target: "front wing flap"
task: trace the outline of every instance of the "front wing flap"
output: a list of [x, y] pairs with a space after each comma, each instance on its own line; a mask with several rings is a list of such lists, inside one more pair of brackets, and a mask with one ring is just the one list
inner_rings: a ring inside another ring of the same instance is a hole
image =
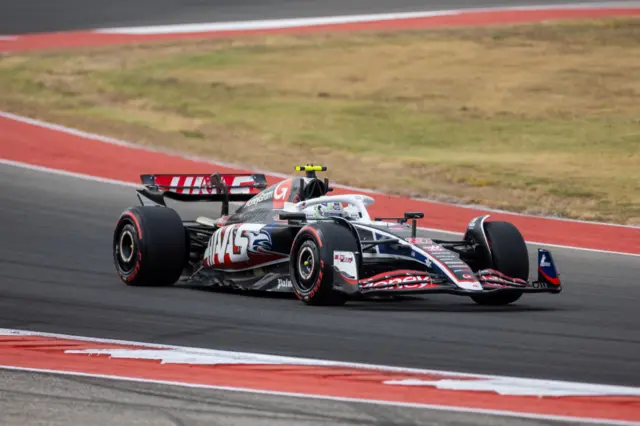
[[361, 294], [373, 295], [382, 294], [410, 294], [433, 293], [446, 293], [464, 295], [511, 292], [534, 293], [560, 293], [562, 289], [559, 275], [551, 254], [548, 250], [538, 249], [537, 279], [526, 281], [521, 279], [509, 277], [499, 271], [487, 269], [476, 272], [477, 277], [482, 286], [482, 290], [469, 290], [461, 288], [444, 276], [416, 270], [400, 270], [392, 271], [359, 280], [358, 287]]

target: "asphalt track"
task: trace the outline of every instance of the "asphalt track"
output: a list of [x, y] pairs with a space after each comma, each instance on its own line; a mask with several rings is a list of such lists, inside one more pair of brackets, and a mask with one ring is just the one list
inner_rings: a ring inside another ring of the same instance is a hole
[[[340, 308], [310, 308], [289, 297], [266, 297], [214, 292], [196, 288], [141, 289], [126, 287], [116, 278], [111, 261], [110, 242], [112, 227], [121, 210], [136, 201], [131, 188], [85, 181], [0, 165], [0, 327], [172, 344], [425, 368], [640, 386], [640, 259], [631, 257], [554, 249], [564, 279], [565, 291], [557, 296], [537, 295], [524, 298], [517, 305], [505, 308], [480, 308], [464, 297], [438, 296], [399, 303], [352, 303]], [[158, 385], [124, 383], [17, 372], [0, 372], [0, 422], [4, 425], [59, 424], [260, 424], [404, 424], [464, 425], [537, 424], [542, 422], [319, 401], [301, 401], [214, 391], [186, 391]], [[150, 0], [95, 2], [76, 0], [29, 0], [21, 2], [4, 2], [0, 8], [0, 35], [122, 26], [168, 24], [479, 7], [528, 5], [532, 1], [488, 2], [481, 0], [279, 0], [276, 4], [259, 0]], [[565, 0], [544, 3], [570, 3]]]
[[[640, 386], [640, 285], [640, 260], [636, 257], [558, 249], [554, 251], [565, 282], [565, 291], [559, 295], [530, 295], [514, 306], [503, 308], [480, 308], [466, 298], [446, 295], [399, 302], [353, 302], [338, 308], [308, 307], [289, 297], [272, 297], [216, 292], [199, 288], [129, 288], [118, 280], [113, 269], [110, 244], [114, 222], [123, 209], [137, 202], [133, 188], [100, 183], [0, 165], [0, 327], [170, 344], [423, 368]], [[181, 209], [184, 214], [206, 213], [207, 204], [199, 204], [198, 211]]]
[[556, 4], [585, 3], [589, 0], [512, 0], [508, 1], [486, 0], [285, 0], [137, 0], [117, 0], [94, 2], [83, 0], [26, 0], [22, 1], [4, 1], [0, 7], [0, 34], [15, 34], [127, 26], [137, 26], [268, 19], [310, 17], [330, 15], [362, 14], [392, 12], [408, 12], [433, 10], [507, 6], [509, 7], [536, 4]]

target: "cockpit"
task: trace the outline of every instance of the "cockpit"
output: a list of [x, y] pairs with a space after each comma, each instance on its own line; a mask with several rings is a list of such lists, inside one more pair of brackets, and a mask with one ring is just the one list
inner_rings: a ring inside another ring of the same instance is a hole
[[353, 220], [368, 220], [369, 216], [366, 210], [366, 206], [372, 203], [373, 199], [369, 197], [352, 195], [348, 196], [332, 196], [328, 194], [334, 190], [329, 185], [329, 179], [320, 179], [316, 176], [315, 171], [326, 171], [326, 166], [318, 166], [309, 165], [305, 166], [297, 166], [295, 170], [307, 172], [305, 176], [286, 179], [271, 186], [252, 198], [235, 212], [244, 212], [250, 210], [280, 210], [304, 212], [309, 219], [318, 219], [333, 216], [338, 216]]
[[293, 203], [298, 203], [296, 207], [306, 214], [309, 219], [318, 219], [333, 216], [337, 216], [352, 220], [370, 219], [365, 206], [374, 202], [370, 197], [358, 196], [329, 196], [329, 192], [334, 190], [330, 188], [328, 179], [322, 180], [318, 179], [315, 172], [320, 171], [326, 171], [326, 166], [318, 166], [308, 165], [306, 166], [297, 166], [296, 171], [306, 171], [306, 176], [302, 178], [297, 178], [293, 180], [292, 187], [298, 190], [298, 195], [292, 198]]

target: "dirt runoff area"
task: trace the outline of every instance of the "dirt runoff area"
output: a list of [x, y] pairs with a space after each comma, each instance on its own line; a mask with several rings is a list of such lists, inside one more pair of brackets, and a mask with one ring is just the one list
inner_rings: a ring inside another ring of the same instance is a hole
[[404, 195], [531, 213], [640, 225], [640, 18], [631, 18], [489, 27], [395, 32], [249, 36], [235, 38], [17, 54], [0, 58], [1, 109], [153, 146], [175, 149], [233, 163], [291, 174], [295, 163], [328, 164], [330, 178], [340, 183]]

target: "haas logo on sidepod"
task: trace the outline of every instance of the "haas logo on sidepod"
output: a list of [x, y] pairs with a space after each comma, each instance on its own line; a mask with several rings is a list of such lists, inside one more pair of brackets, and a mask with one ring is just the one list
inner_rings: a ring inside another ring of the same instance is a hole
[[205, 252], [203, 262], [205, 266], [219, 266], [242, 262], [249, 260], [249, 254], [253, 252], [258, 253], [268, 247], [270, 242], [270, 238], [268, 234], [261, 231], [264, 225], [256, 224], [246, 224], [238, 225], [234, 224], [222, 228], [212, 236]]

